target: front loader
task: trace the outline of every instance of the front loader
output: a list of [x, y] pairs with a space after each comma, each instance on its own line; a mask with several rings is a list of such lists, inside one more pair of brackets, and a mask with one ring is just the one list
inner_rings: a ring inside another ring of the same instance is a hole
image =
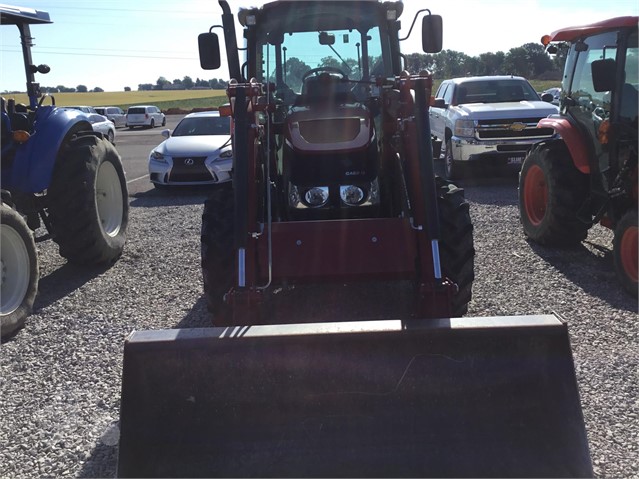
[[[327, 1], [278, 1], [238, 12], [246, 44], [244, 63], [240, 65], [234, 19], [227, 1], [219, 1], [231, 82], [228, 87], [229, 104], [220, 110], [232, 118], [234, 161], [232, 186], [216, 189], [204, 205], [201, 239], [204, 292], [213, 322], [213, 328], [134, 332], [125, 342], [118, 475], [122, 477], [228, 476], [295, 477], [520, 476], [561, 477], [593, 475], [566, 324], [552, 315], [466, 318], [474, 277], [473, 224], [463, 190], [435, 175], [428, 112], [433, 77], [427, 72], [408, 75], [400, 49], [401, 3], [366, 0]], [[427, 54], [441, 50], [442, 19], [422, 9], [410, 24], [422, 16], [422, 47]], [[218, 36], [211, 31], [199, 36], [201, 66], [215, 70], [222, 64]]]

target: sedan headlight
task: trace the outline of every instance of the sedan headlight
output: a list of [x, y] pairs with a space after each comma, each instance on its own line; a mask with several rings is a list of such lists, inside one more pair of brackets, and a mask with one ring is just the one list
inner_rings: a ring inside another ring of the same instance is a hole
[[159, 152], [160, 151], [153, 150], [151, 154], [151, 158], [159, 162], [167, 163], [165, 162], [167, 162], [164, 156], [165, 155]]
[[231, 150], [226, 150], [222, 152], [221, 152], [219, 156], [219, 158], [232, 158], [233, 156], [233, 151]]
[[454, 134], [455, 136], [464, 137], [474, 137], [474, 120], [457, 120], [455, 123]]

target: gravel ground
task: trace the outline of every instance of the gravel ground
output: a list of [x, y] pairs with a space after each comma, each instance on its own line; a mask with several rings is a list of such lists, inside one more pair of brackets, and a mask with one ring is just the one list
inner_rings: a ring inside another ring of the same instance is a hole
[[[202, 295], [199, 265], [199, 229], [204, 197], [201, 191], [177, 195], [152, 191], [131, 199], [129, 238], [122, 258], [109, 270], [88, 272], [66, 264], [51, 241], [38, 243], [41, 266], [40, 292], [27, 326], [1, 347], [0, 407], [0, 476], [10, 478], [55, 477], [114, 477], [116, 464], [123, 341], [131, 330], [205, 326], [209, 324]], [[639, 478], [639, 329], [637, 301], [626, 296], [617, 285], [613, 271], [610, 232], [595, 226], [580, 249], [568, 251], [553, 251], [525, 242], [518, 221], [515, 180], [508, 178], [465, 185], [475, 226], [476, 278], [469, 314], [474, 316], [556, 313], [568, 321], [595, 476]]]

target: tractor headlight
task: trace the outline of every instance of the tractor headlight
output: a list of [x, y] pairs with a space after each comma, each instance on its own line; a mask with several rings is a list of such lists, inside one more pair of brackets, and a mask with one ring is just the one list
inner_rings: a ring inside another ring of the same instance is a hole
[[340, 196], [342, 200], [346, 205], [351, 206], [357, 206], [364, 200], [365, 196], [364, 191], [360, 187], [353, 185], [348, 185], [344, 186], [340, 186]]
[[474, 129], [475, 125], [473, 120], [458, 120], [455, 122], [454, 133], [455, 136], [464, 137], [474, 137]]
[[309, 207], [316, 208], [323, 206], [327, 203], [329, 196], [329, 191], [328, 187], [310, 187], [306, 192], [304, 196], [304, 201]]

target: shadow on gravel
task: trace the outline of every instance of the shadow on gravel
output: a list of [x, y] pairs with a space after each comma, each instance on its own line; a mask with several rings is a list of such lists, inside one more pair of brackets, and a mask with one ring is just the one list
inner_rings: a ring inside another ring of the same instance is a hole
[[110, 269], [111, 265], [97, 266], [90, 268], [82, 267], [67, 263], [46, 276], [41, 277], [39, 281], [38, 294], [34, 306], [34, 312], [47, 307], [53, 303], [67, 296], [72, 292], [78, 289], [91, 280], [101, 275]]
[[99, 442], [93, 450], [90, 456], [85, 462], [77, 477], [82, 478], [112, 478], [116, 477], [117, 459], [118, 450], [117, 445], [111, 446]]
[[607, 303], [614, 308], [631, 312], [637, 312], [638, 307], [637, 300], [626, 293], [618, 282], [616, 276], [613, 261], [612, 250], [586, 240], [582, 245], [572, 249], [551, 249], [527, 240], [528, 244], [533, 252], [564, 275], [570, 282], [583, 289], [586, 293]]
[[211, 316], [207, 309], [205, 296], [201, 295], [187, 315], [174, 326], [176, 328], [195, 328], [212, 327]]
[[130, 204], [131, 207], [151, 207], [174, 206], [202, 204], [215, 188], [219, 188], [218, 184], [213, 186], [181, 186], [168, 188], [159, 190], [153, 189], [146, 192], [135, 194]]

